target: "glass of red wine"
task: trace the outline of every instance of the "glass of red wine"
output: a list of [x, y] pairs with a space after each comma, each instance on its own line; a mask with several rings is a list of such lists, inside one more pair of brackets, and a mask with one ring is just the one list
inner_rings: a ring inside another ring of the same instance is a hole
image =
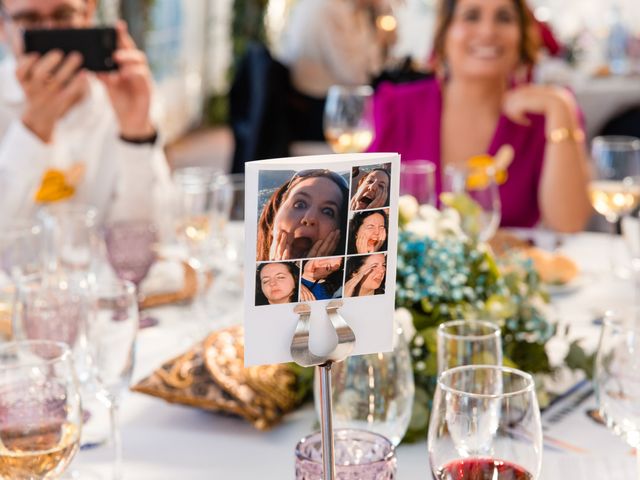
[[[105, 243], [108, 260], [118, 278], [132, 282], [138, 290], [138, 295], [140, 298], [139, 285], [147, 275], [157, 256], [154, 248], [158, 238], [156, 230], [153, 224], [147, 221], [116, 221], [107, 226], [105, 232]], [[157, 325], [157, 320], [149, 316], [141, 316], [140, 321], [141, 328]]]
[[437, 480], [537, 480], [540, 472], [542, 455], [542, 433], [539, 408], [535, 392], [534, 381], [530, 374], [511, 368], [492, 365], [472, 365], [453, 368], [443, 372], [439, 377], [433, 404], [428, 436], [429, 459], [433, 478]]

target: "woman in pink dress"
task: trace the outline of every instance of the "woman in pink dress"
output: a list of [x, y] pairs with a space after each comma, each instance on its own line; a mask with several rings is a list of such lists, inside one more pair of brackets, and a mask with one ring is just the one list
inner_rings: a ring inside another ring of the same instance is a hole
[[441, 0], [434, 44], [437, 77], [400, 85], [382, 84], [376, 93], [375, 104], [376, 137], [369, 151], [399, 151], [404, 162], [420, 159], [432, 160], [438, 168], [437, 189], [441, 189], [441, 170], [446, 166], [464, 167], [469, 158], [486, 153], [494, 155], [502, 145], [510, 144], [516, 153], [507, 169], [507, 181], [500, 186], [503, 226], [531, 227], [541, 220], [547, 227], [560, 231], [577, 231], [583, 228], [591, 213], [587, 190], [588, 178], [587, 157], [578, 109], [571, 94], [560, 87], [518, 83], [519, 74], [535, 63], [536, 41], [535, 27], [523, 0]]

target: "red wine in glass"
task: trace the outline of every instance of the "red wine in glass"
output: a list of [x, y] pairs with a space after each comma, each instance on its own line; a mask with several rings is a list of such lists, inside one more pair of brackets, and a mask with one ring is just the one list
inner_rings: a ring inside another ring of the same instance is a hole
[[[130, 281], [135, 284], [137, 289], [148, 273], [156, 258], [154, 246], [157, 241], [156, 231], [152, 224], [143, 221], [139, 222], [133, 221], [123, 221], [112, 223], [105, 231], [105, 242], [108, 259], [117, 276], [121, 279]], [[156, 325], [158, 320], [149, 316], [140, 316], [140, 329]]]
[[513, 463], [491, 458], [467, 458], [453, 461], [440, 468], [434, 475], [434, 480], [533, 480], [534, 476], [521, 467]]

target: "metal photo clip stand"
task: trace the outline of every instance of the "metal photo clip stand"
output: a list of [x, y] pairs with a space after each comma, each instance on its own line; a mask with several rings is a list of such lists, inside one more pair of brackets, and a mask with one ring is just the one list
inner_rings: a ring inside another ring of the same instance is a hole
[[343, 305], [342, 301], [334, 300], [329, 302], [326, 308], [330, 320], [337, 335], [338, 341], [334, 350], [325, 356], [317, 356], [310, 351], [309, 343], [311, 307], [307, 304], [301, 304], [295, 307], [294, 311], [298, 314], [299, 318], [291, 344], [290, 350], [293, 360], [302, 367], [318, 366], [320, 374], [321, 425], [321, 434], [323, 458], [323, 480], [335, 480], [335, 468], [333, 426], [331, 376], [331, 368], [334, 363], [344, 360], [351, 352], [355, 344], [355, 335], [342, 316], [338, 313], [338, 309]]

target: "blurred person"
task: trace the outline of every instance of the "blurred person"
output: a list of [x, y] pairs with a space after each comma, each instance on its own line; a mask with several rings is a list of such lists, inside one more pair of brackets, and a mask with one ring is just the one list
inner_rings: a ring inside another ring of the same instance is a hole
[[296, 173], [291, 179], [279, 187], [271, 196], [264, 206], [258, 221], [257, 250], [257, 261], [299, 259], [344, 254], [344, 247], [347, 223], [348, 187], [346, 180], [335, 172], [324, 169], [312, 169]]
[[448, 165], [466, 167], [468, 159], [486, 153], [493, 155], [505, 144], [513, 146], [514, 154], [506, 168], [506, 182], [500, 185], [503, 226], [533, 227], [540, 219], [547, 227], [564, 232], [577, 231], [583, 228], [591, 213], [587, 190], [589, 176], [584, 135], [578, 108], [572, 95], [562, 88], [518, 82], [536, 61], [536, 32], [524, 0], [441, 0], [434, 41], [436, 77], [401, 85], [384, 84], [378, 89], [374, 103], [376, 135], [370, 151], [398, 151], [405, 162], [423, 158], [432, 160], [437, 166], [437, 190], [442, 188], [441, 171]]
[[337, 298], [342, 282], [343, 273], [342, 269], [343, 257], [335, 257], [331, 258], [314, 259], [304, 262], [301, 281], [300, 292], [300, 300], [302, 302]]
[[356, 212], [351, 220], [349, 229], [350, 237], [348, 253], [353, 254], [371, 253], [386, 250], [387, 244], [388, 219], [387, 213], [383, 210]]
[[256, 305], [268, 305], [292, 303], [298, 301], [298, 290], [299, 268], [295, 262], [279, 262], [277, 263], [268, 263], [259, 265], [256, 272]]
[[375, 18], [383, 7], [382, 0], [299, 0], [293, 10], [283, 38], [281, 60], [290, 70], [294, 92], [290, 101], [293, 111], [292, 125], [295, 139], [310, 140], [324, 140], [322, 125], [325, 98], [331, 85], [354, 86], [368, 84], [380, 73], [384, 65], [386, 52], [396, 39], [395, 30], [388, 31], [378, 27]]
[[112, 216], [120, 218], [149, 218], [160, 211], [153, 204], [161, 202], [162, 188], [169, 185], [168, 167], [150, 114], [152, 95], [152, 80], [146, 57], [135, 45], [124, 22], [117, 22], [117, 46], [113, 57], [119, 69], [108, 73], [92, 73], [81, 68], [82, 58], [77, 52], [66, 55], [59, 51], [51, 51], [44, 55], [24, 52], [22, 34], [27, 29], [83, 28], [92, 26], [96, 7], [96, 0], [1, 0], [0, 34], [10, 53], [0, 64], [0, 192], [0, 225], [11, 218], [31, 216], [40, 204], [65, 199], [94, 205], [102, 218]]
[[349, 257], [347, 265], [346, 279], [344, 289], [344, 296], [349, 297], [366, 296], [384, 294], [385, 290], [386, 270], [386, 255], [382, 254], [372, 254], [363, 256]]

